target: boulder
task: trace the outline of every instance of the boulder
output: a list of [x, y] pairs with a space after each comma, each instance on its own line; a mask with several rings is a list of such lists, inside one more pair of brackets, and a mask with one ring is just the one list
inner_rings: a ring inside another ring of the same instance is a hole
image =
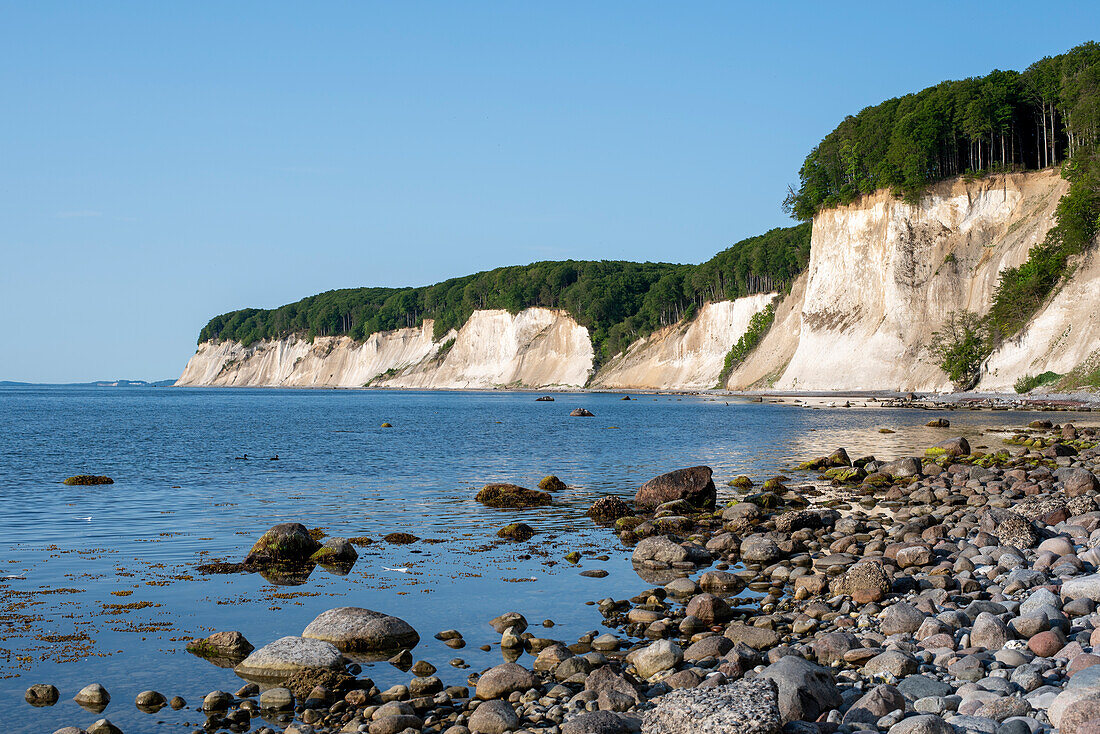
[[344, 565], [350, 566], [357, 560], [358, 554], [351, 542], [346, 538], [332, 537], [325, 539], [321, 547], [311, 555], [310, 560], [319, 564]]
[[971, 451], [968, 441], [963, 437], [957, 437], [938, 444], [935, 447], [934, 453], [941, 454], [945, 454], [950, 457], [970, 455]]
[[1089, 599], [1095, 602], [1100, 602], [1100, 574], [1093, 574], [1064, 580], [1061, 589], [1061, 596], [1066, 599]]
[[676, 643], [669, 640], [658, 640], [645, 647], [637, 649], [628, 654], [627, 661], [633, 664], [641, 678], [648, 679], [661, 672], [675, 668], [683, 659], [682, 649]]
[[1090, 492], [1100, 491], [1100, 482], [1094, 474], [1086, 469], [1077, 467], [1064, 467], [1055, 471], [1056, 478], [1062, 483], [1064, 491], [1067, 497], [1074, 498]]
[[697, 466], [692, 468], [681, 469], [656, 477], [646, 482], [637, 492], [635, 498], [635, 505], [641, 508], [654, 508], [663, 503], [679, 499], [686, 500], [694, 506], [702, 508], [714, 508], [717, 493], [712, 478], [712, 470], [706, 466]]
[[468, 721], [468, 728], [474, 734], [502, 734], [518, 729], [520, 725], [520, 720], [511, 704], [506, 701], [496, 699], [481, 702], [472, 713]]
[[488, 670], [479, 678], [476, 687], [476, 697], [484, 701], [501, 698], [505, 698], [514, 691], [525, 692], [539, 683], [533, 673], [520, 665], [513, 663], [504, 663]]
[[874, 725], [878, 720], [894, 711], [905, 711], [906, 705], [905, 699], [901, 692], [893, 686], [887, 685], [879, 685], [867, 692], [854, 703], [845, 714], [843, 718], [843, 723], [848, 724], [859, 722]]
[[909, 717], [901, 720], [890, 728], [888, 734], [955, 734], [955, 729], [941, 717], [933, 714], [928, 714]]
[[409, 624], [400, 618], [364, 608], [352, 607], [339, 607], [322, 612], [303, 630], [302, 637], [330, 642], [340, 650], [352, 652], [386, 652], [415, 647], [419, 641], [419, 635]]
[[900, 459], [880, 465], [877, 469], [878, 472], [887, 474], [894, 478], [920, 477], [922, 473], [922, 462], [918, 459], [909, 457]]
[[233, 669], [242, 678], [264, 682], [284, 679], [305, 668], [322, 668], [330, 670], [342, 670], [345, 660], [339, 649], [330, 643], [322, 640], [300, 637], [288, 636], [279, 639], [253, 652]]
[[676, 690], [660, 698], [655, 707], [645, 712], [642, 724], [642, 734], [697, 734], [702, 731], [724, 734], [779, 734], [783, 722], [776, 683], [763, 677], [719, 686]]
[[585, 514], [589, 517], [600, 522], [612, 522], [622, 517], [626, 517], [631, 515], [632, 511], [628, 504], [619, 498], [614, 496], [605, 496], [596, 500]]
[[834, 595], [846, 595], [851, 596], [859, 603], [866, 603], [881, 600], [890, 592], [891, 585], [889, 577], [881, 564], [874, 561], [863, 561], [855, 564], [842, 574], [830, 581], [830, 593]]
[[686, 615], [695, 617], [708, 625], [727, 621], [732, 615], [732, 611], [726, 600], [709, 593], [703, 593], [693, 597], [686, 606]]
[[560, 728], [561, 734], [630, 734], [637, 731], [637, 722], [636, 718], [624, 716], [607, 710], [600, 710], [581, 713], [565, 721]]
[[540, 480], [538, 487], [539, 489], [547, 492], [563, 491], [567, 489], [567, 485], [559, 478], [555, 475], [549, 475]]
[[263, 534], [254, 545], [244, 560], [244, 566], [251, 568], [259, 568], [278, 565], [303, 565], [311, 563], [310, 558], [322, 545], [311, 536], [304, 524], [290, 522], [276, 525]]
[[743, 561], [759, 563], [769, 563], [786, 555], [775, 540], [764, 535], [756, 534], [743, 539], [740, 548], [740, 556]]
[[982, 513], [979, 522], [980, 529], [997, 537], [1002, 543], [1022, 550], [1034, 547], [1039, 542], [1039, 534], [1029, 520], [1019, 513], [1004, 509], [991, 508]]
[[709, 554], [700, 548], [681, 545], [668, 536], [652, 536], [639, 541], [632, 554], [632, 561], [639, 564], [648, 561], [664, 564], [669, 564], [689, 561], [694, 563], [703, 562]]
[[1010, 629], [1000, 618], [988, 612], [980, 612], [975, 620], [971, 632], [971, 645], [984, 648], [992, 652], [1000, 651], [1012, 636]]
[[814, 721], [822, 714], [841, 705], [842, 699], [832, 674], [829, 670], [799, 657], [788, 655], [764, 669], [760, 677], [774, 681], [777, 687], [780, 713], [784, 722], [797, 721]]
[[97, 683], [87, 685], [83, 688], [75, 695], [73, 700], [82, 707], [97, 713], [105, 708], [109, 703], [111, 699], [110, 695], [104, 687]]
[[925, 613], [904, 602], [899, 602], [887, 608], [883, 614], [880, 624], [880, 629], [883, 634], [888, 636], [896, 634], [909, 634], [917, 631], [926, 617]]
[[238, 661], [242, 660], [256, 648], [238, 631], [222, 631], [201, 639], [192, 640], [185, 645], [188, 652], [203, 658], [221, 658]]

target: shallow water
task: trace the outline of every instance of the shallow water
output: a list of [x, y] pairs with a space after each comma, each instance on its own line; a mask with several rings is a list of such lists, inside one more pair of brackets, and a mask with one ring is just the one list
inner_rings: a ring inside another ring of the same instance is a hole
[[[599, 612], [584, 601], [631, 596], [650, 586], [635, 574], [618, 539], [583, 516], [592, 500], [609, 493], [629, 500], [640, 483], [664, 471], [699, 464], [712, 466], [720, 498], [733, 496], [725, 481], [742, 472], [760, 480], [841, 445], [855, 456], [890, 458], [912, 454], [948, 436], [967, 435], [975, 446], [1001, 447], [997, 436], [978, 436], [981, 427], [1025, 425], [1035, 414], [953, 411], [951, 430], [925, 428], [929, 412], [897, 409], [812, 409], [713, 398], [642, 395], [628, 402], [613, 394], [558, 394], [554, 402], [535, 402], [533, 393], [249, 390], [150, 388], [0, 388], [0, 472], [4, 513], [0, 513], [0, 576], [26, 576], [0, 582], [0, 696], [8, 732], [48, 732], [66, 724], [87, 725], [104, 715], [127, 732], [191, 730], [205, 719], [195, 708], [209, 690], [240, 688], [241, 679], [183, 651], [186, 640], [218, 630], [239, 629], [257, 647], [281, 636], [297, 634], [320, 612], [335, 606], [362, 606], [404, 617], [423, 638], [413, 657], [433, 662], [445, 684], [465, 684], [466, 673], [447, 664], [459, 656], [476, 671], [501, 661], [500, 649], [482, 653], [477, 646], [500, 642], [486, 621], [511, 609], [525, 614], [537, 634], [571, 642], [584, 632], [602, 629]], [[302, 586], [273, 586], [258, 575], [202, 576], [194, 566], [213, 560], [241, 560], [265, 528], [293, 520], [335, 536], [381, 536], [401, 530], [429, 540], [408, 546], [370, 544], [347, 577], [316, 569]], [[531, 487], [550, 472], [569, 484], [550, 507], [519, 511], [487, 509], [471, 499], [483, 483], [503, 480]], [[132, 704], [137, 693], [150, 688], [187, 698], [192, 710], [143, 715]], [[100, 681], [114, 697], [104, 714], [87, 713], [70, 700], [77, 689]], [[38, 710], [22, 702], [24, 688], [35, 682], [53, 682], [62, 691], [59, 705]], [[539, 531], [529, 543], [497, 543], [496, 529], [518, 519]], [[410, 676], [382, 662], [364, 671], [383, 689]], [[116, 484], [100, 487], [67, 487], [60, 480], [77, 473], [107, 474]], [[461, 630], [469, 646], [454, 651], [432, 637], [447, 627]], [[562, 560], [572, 549], [587, 553], [578, 567]], [[570, 418], [570, 409], [584, 406], [596, 413], [594, 418]], [[580, 570], [608, 569], [605, 579], [579, 577]], [[543, 631], [538, 623], [549, 617], [557, 626]]]

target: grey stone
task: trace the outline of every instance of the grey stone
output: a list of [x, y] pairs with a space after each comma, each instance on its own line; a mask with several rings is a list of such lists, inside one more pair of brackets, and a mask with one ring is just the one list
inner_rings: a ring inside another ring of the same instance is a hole
[[468, 728], [476, 734], [504, 734], [519, 728], [520, 720], [512, 706], [506, 701], [497, 699], [482, 702], [469, 717]]
[[776, 683], [772, 679], [758, 678], [709, 688], [681, 689], [660, 698], [655, 707], [644, 714], [642, 729], [643, 734], [697, 734], [702, 731], [726, 734], [778, 734], [783, 723]]
[[901, 720], [889, 729], [889, 734], [955, 734], [954, 730], [944, 719], [936, 715], [929, 714], [909, 717]]
[[627, 661], [633, 664], [639, 676], [647, 679], [659, 673], [673, 668], [683, 660], [683, 652], [677, 644], [669, 640], [659, 640], [632, 652], [627, 657]]
[[333, 644], [320, 640], [300, 637], [287, 636], [279, 639], [253, 652], [233, 669], [241, 678], [263, 681], [283, 679], [304, 668], [323, 668], [337, 671], [343, 667], [344, 657]]
[[537, 680], [532, 672], [515, 663], [504, 663], [488, 670], [479, 679], [476, 686], [476, 695], [478, 699], [487, 700], [505, 697], [514, 691], [524, 692], [537, 685]]
[[397, 617], [359, 607], [339, 607], [322, 612], [303, 630], [302, 637], [321, 640], [331, 643], [341, 650], [357, 652], [372, 652], [391, 651], [415, 647], [419, 641], [419, 635], [408, 623]]
[[775, 682], [778, 692], [779, 707], [784, 722], [802, 720], [815, 721], [821, 713], [840, 706], [842, 701], [833, 676], [829, 670], [799, 657], [786, 656], [764, 669], [761, 676]]

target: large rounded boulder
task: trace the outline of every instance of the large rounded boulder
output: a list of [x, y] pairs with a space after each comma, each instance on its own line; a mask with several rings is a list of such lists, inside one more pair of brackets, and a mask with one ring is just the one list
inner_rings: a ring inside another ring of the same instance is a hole
[[288, 636], [279, 639], [253, 652], [234, 668], [234, 672], [241, 677], [250, 680], [267, 681], [282, 680], [306, 668], [322, 668], [330, 670], [342, 670], [345, 660], [343, 656], [335, 646], [325, 641], [300, 637]]
[[667, 502], [678, 500], [685, 500], [695, 507], [704, 508], [711, 508], [715, 506], [717, 491], [712, 479], [712, 469], [706, 465], [676, 470], [656, 477], [644, 483], [635, 495], [635, 505], [641, 508], [651, 509]]
[[400, 618], [364, 608], [352, 607], [339, 607], [322, 612], [303, 630], [302, 637], [325, 641], [346, 652], [383, 652], [415, 647], [419, 641], [419, 635], [412, 626]]
[[322, 545], [313, 538], [307, 528], [299, 523], [282, 523], [273, 527], [262, 535], [250, 551], [244, 562], [245, 567], [258, 568], [279, 565], [303, 565], [312, 563], [309, 559]]

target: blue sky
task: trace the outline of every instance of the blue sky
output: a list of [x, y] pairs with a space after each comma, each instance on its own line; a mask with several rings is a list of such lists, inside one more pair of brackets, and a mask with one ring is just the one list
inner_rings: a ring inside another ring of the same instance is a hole
[[53, 382], [115, 378], [175, 378], [194, 349], [197, 332], [211, 315], [243, 306], [272, 307], [321, 291], [363, 285], [416, 285], [503, 265], [562, 258], [701, 262], [738, 239], [789, 223], [779, 205], [806, 152], [842, 118], [870, 104], [939, 82], [1027, 64], [1099, 36], [1094, 3], [1061, 3], [1041, 11], [1034, 3], [896, 3], [404, 2], [95, 2], [0, 2], [0, 311], [8, 324], [0, 353], [0, 379]]

